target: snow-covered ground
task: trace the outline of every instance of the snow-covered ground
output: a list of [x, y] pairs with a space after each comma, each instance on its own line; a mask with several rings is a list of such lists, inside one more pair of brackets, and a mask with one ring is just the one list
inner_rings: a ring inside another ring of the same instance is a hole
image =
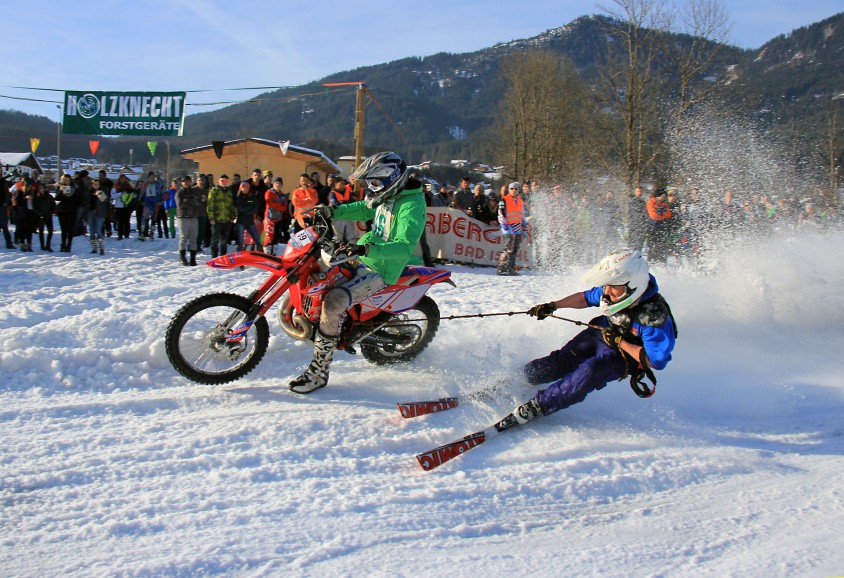
[[[844, 234], [777, 239], [725, 251], [715, 272], [705, 276], [689, 270], [654, 270], [677, 318], [680, 334], [673, 362], [661, 373], [657, 395], [640, 401], [623, 381], [589, 396], [584, 403], [506, 433], [431, 472], [422, 472], [413, 455], [491, 424], [532, 392], [516, 375], [522, 364], [559, 346], [579, 330], [571, 323], [518, 316], [444, 321], [429, 350], [409, 365], [383, 368], [344, 353], [337, 354], [329, 387], [306, 397], [289, 393], [285, 385], [310, 359], [310, 347], [286, 337], [272, 317], [269, 354], [253, 373], [236, 383], [216, 388], [190, 383], [171, 368], [164, 352], [163, 333], [176, 308], [196, 295], [221, 289], [246, 294], [263, 274], [178, 266], [173, 241], [107, 241], [107, 256], [89, 255], [87, 242], [77, 239], [73, 254], [0, 253], [0, 436], [0, 576], [214, 575], [237, 576], [828, 576], [844, 573], [844, 305]], [[579, 289], [581, 269], [558, 275], [540, 271], [502, 279], [489, 268], [452, 267], [457, 289], [442, 284], [430, 291], [444, 315], [520, 310]], [[469, 393], [496, 382], [512, 384], [498, 397], [412, 420], [401, 419], [395, 402]], [[572, 311], [570, 317], [587, 321], [595, 311]]]

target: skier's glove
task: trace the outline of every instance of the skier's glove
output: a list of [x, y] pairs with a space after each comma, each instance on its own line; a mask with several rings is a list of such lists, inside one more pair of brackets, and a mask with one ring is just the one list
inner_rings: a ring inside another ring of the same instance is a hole
[[622, 331], [616, 326], [610, 325], [602, 329], [602, 336], [605, 343], [610, 347], [615, 349], [619, 349], [619, 346], [622, 339]]
[[367, 244], [359, 245], [352, 243], [340, 243], [334, 252], [334, 256], [346, 256], [354, 258], [367, 255]]
[[528, 310], [528, 314], [531, 316], [537, 317], [538, 320], [542, 320], [551, 315], [556, 311], [557, 307], [553, 301], [548, 303], [540, 304], [532, 307]]

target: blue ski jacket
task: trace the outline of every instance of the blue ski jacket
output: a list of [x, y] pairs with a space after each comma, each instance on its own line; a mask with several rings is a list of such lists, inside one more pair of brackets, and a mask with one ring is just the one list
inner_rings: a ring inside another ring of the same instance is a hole
[[[631, 333], [636, 337], [640, 338], [643, 346], [653, 368], [657, 370], [663, 370], [672, 359], [671, 353], [675, 345], [675, 328], [670, 314], [661, 325], [645, 325], [634, 319], [631, 324]], [[603, 291], [601, 286], [584, 291], [584, 296], [588, 305], [595, 307], [599, 306]], [[643, 303], [658, 293], [659, 289], [657, 282], [653, 275], [651, 275], [648, 287], [637, 303]], [[604, 316], [599, 318], [598, 324], [606, 327], [609, 323], [608, 317]]]

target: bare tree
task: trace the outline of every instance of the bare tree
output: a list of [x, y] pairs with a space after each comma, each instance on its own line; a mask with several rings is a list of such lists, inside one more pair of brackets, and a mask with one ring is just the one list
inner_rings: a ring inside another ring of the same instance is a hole
[[839, 196], [837, 192], [840, 176], [840, 160], [842, 152], [842, 131], [839, 125], [840, 102], [844, 97], [844, 92], [831, 98], [827, 107], [827, 122], [826, 149], [827, 165], [828, 193], [825, 200], [830, 206], [838, 206], [839, 202]]
[[598, 90], [597, 95], [606, 114], [601, 117], [610, 136], [614, 140], [615, 155], [623, 165], [624, 179], [630, 191], [641, 183], [643, 175], [661, 153], [661, 131], [658, 112], [660, 78], [656, 63], [665, 50], [664, 41], [671, 22], [664, 0], [612, 0], [611, 4], [599, 7], [611, 17], [606, 31], [610, 40], [608, 44], [608, 65], [603, 88]]
[[679, 25], [675, 32], [688, 35], [688, 38], [680, 37], [674, 42], [674, 50], [679, 80], [678, 108], [676, 131], [681, 132], [684, 115], [693, 106], [701, 102], [714, 91], [722, 87], [727, 80], [725, 75], [711, 76], [704, 80], [703, 75], [711, 75], [721, 53], [729, 38], [731, 30], [729, 19], [720, 4], [719, 0], [688, 0], [679, 13]]
[[591, 109], [591, 100], [573, 65], [566, 59], [546, 50], [510, 55], [502, 61], [502, 76], [506, 87], [504, 97], [500, 106], [494, 135], [498, 158], [502, 159], [510, 177], [549, 179], [578, 172], [582, 168], [588, 147], [584, 145], [586, 120]]

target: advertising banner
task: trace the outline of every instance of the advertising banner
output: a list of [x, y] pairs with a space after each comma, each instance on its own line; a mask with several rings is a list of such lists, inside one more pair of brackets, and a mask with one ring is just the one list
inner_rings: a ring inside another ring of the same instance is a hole
[[[432, 258], [449, 260], [461, 263], [497, 266], [500, 254], [505, 247], [505, 241], [498, 226], [487, 225], [470, 217], [458, 209], [438, 207], [428, 207], [427, 216], [426, 235]], [[532, 239], [530, 234], [522, 241], [516, 262], [517, 266], [530, 266], [532, 251]]]
[[76, 92], [66, 91], [65, 95], [63, 119], [63, 134], [109, 135], [182, 136], [183, 130], [185, 99], [185, 92]]
[[[497, 266], [501, 252], [505, 249], [505, 241], [498, 226], [487, 225], [470, 217], [458, 209], [439, 207], [427, 207], [426, 236], [432, 258], [468, 264]], [[518, 267], [531, 266], [533, 253], [532, 238], [529, 228], [529, 235], [522, 241], [516, 263]], [[366, 231], [363, 222], [357, 222], [358, 233], [361, 237]], [[421, 257], [421, 250], [418, 246], [414, 254]]]

